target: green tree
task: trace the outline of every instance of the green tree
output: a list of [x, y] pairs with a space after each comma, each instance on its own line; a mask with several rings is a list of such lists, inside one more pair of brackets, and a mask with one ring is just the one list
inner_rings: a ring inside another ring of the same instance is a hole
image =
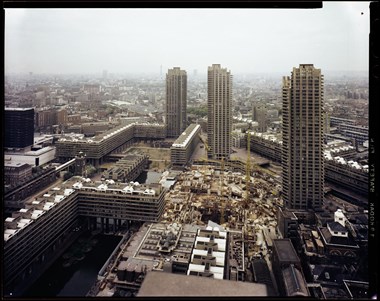
[[187, 113], [189, 114], [193, 114], [199, 117], [203, 117], [207, 116], [207, 106], [205, 105], [198, 107], [188, 107], [187, 109]]

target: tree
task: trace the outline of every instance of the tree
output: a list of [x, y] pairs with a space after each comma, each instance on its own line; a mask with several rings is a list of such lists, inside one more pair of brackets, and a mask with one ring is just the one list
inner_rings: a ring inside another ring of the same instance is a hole
[[97, 169], [92, 165], [87, 165], [86, 167], [86, 171], [87, 177], [92, 177], [96, 172], [97, 174]]
[[203, 117], [207, 116], [207, 105], [202, 105], [204, 106], [194, 107], [188, 107], [187, 109], [187, 113], [189, 114], [193, 114], [199, 117]]

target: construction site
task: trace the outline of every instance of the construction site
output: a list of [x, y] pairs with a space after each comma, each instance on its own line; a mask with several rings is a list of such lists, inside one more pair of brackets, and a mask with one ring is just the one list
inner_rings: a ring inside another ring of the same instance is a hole
[[[248, 291], [242, 288], [239, 295], [271, 296], [277, 294], [277, 286], [271, 268], [272, 241], [282, 237], [277, 228], [277, 205], [281, 205], [280, 186], [271, 172], [267, 171], [255, 162], [251, 162], [249, 155], [246, 160], [209, 160], [202, 155], [208, 146], [202, 137], [203, 146], [192, 158], [192, 165], [179, 172], [164, 172], [159, 184], [169, 188], [165, 196], [165, 208], [159, 222], [155, 224], [147, 223], [137, 230], [128, 234], [117, 252], [111, 256], [108, 262], [99, 273], [97, 281], [89, 296], [126, 296], [130, 295], [153, 296], [161, 293], [151, 291], [144, 283], [147, 276], [154, 284], [157, 271], [171, 273], [188, 275], [190, 280], [197, 276], [215, 279], [245, 282], [255, 285], [256, 294], [252, 293], [253, 286], [248, 287]], [[224, 280], [226, 286], [231, 282]]]
[[[56, 233], [62, 233], [62, 243], [66, 234], [76, 229], [78, 215], [84, 222], [84, 229], [122, 237], [119, 243], [97, 274], [97, 278], [87, 295], [104, 297], [153, 296], [253, 296], [264, 297], [285, 294], [289, 296], [308, 296], [308, 290], [299, 260], [288, 235], [293, 234], [299, 223], [307, 222], [306, 213], [301, 212], [291, 213], [282, 211], [283, 205], [281, 194], [281, 166], [250, 151], [250, 134], [247, 135], [247, 149], [233, 149], [229, 159], [208, 158], [209, 145], [197, 126], [191, 126], [168, 148], [155, 147], [147, 141], [135, 141], [105, 156], [100, 168], [102, 173], [89, 178], [82, 176], [73, 177], [50, 191], [45, 191], [31, 201], [27, 208], [21, 209], [6, 220], [5, 240], [9, 261], [6, 272], [17, 280], [27, 276], [26, 271], [38, 271], [50, 253], [54, 252], [58, 245], [52, 234], [48, 239], [53, 243], [53, 250], [41, 248], [44, 237], [25, 239], [29, 232], [25, 231], [33, 227], [56, 228]], [[42, 259], [26, 264], [28, 258], [18, 261], [26, 250], [20, 245], [34, 240], [36, 251]], [[159, 176], [152, 182], [137, 181], [137, 177], [146, 170], [156, 172]], [[330, 249], [330, 226], [321, 230], [329, 240], [323, 244], [319, 243], [321, 256]], [[324, 209], [313, 214], [324, 224], [332, 219]], [[63, 209], [68, 214], [58, 215], [71, 225], [66, 230], [56, 223], [58, 214]], [[274, 258], [281, 263], [281, 269], [276, 269]], [[311, 242], [306, 240], [308, 250], [312, 250]], [[188, 291], [187, 287], [198, 287], [199, 290]], [[338, 207], [333, 207], [329, 212], [334, 213]], [[296, 289], [301, 282], [302, 292]], [[344, 248], [358, 248], [355, 244]], [[163, 288], [159, 287], [162, 282], [167, 285]], [[282, 257], [282, 251], [290, 256]], [[177, 163], [173, 164], [173, 157]]]
[[[275, 218], [276, 208], [280, 201], [278, 196], [279, 188], [274, 181], [271, 183], [259, 177], [255, 174], [255, 178], [251, 176], [247, 185], [245, 175], [240, 172], [224, 171], [218, 170], [215, 166], [203, 165], [193, 165], [191, 169], [180, 174], [175, 185], [165, 196], [166, 202], [165, 212], [162, 218], [162, 222], [171, 222], [195, 224], [205, 226], [209, 220], [219, 224], [226, 229], [243, 229], [245, 236], [254, 239], [262, 233], [264, 228], [270, 232], [275, 233], [276, 222]], [[259, 252], [259, 248], [254, 247], [248, 255], [251, 256]]]

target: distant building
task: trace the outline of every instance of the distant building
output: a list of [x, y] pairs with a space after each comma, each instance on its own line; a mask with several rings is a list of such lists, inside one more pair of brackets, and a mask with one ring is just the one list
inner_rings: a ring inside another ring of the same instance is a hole
[[282, 142], [279, 138], [278, 135], [261, 133], [251, 132], [250, 142], [250, 146], [252, 151], [259, 154], [271, 159], [272, 160], [277, 162], [281, 162]]
[[191, 157], [196, 146], [198, 145], [201, 129], [200, 125], [194, 124], [190, 124], [187, 128], [176, 140], [172, 145], [170, 149], [171, 155], [171, 162], [173, 166], [180, 167], [184, 167], [189, 161]]
[[91, 95], [99, 93], [101, 90], [101, 86], [98, 84], [84, 84], [83, 89], [83, 90], [87, 92]]
[[88, 100], [90, 101], [99, 100], [99, 94], [101, 91], [101, 86], [98, 84], [86, 84], [83, 86], [83, 90], [88, 93]]
[[67, 117], [68, 123], [79, 124], [81, 123], [81, 115], [79, 114], [75, 114], [71, 115], [68, 115]]
[[340, 186], [365, 196], [368, 196], [369, 189], [368, 185], [369, 181], [368, 165], [363, 166], [352, 160], [347, 160], [340, 156], [336, 156], [334, 157], [326, 155], [325, 158], [325, 179], [330, 182], [337, 184]]
[[348, 138], [353, 138], [356, 140], [355, 142], [361, 145], [365, 142], [364, 141], [368, 140], [369, 131], [369, 127], [351, 125], [349, 124], [342, 123], [337, 126], [337, 128], [338, 132], [342, 135]]
[[252, 111], [252, 121], [257, 121], [258, 117], [257, 116], [258, 108], [262, 105], [258, 104], [254, 103], [256, 104], [253, 104]]
[[323, 158], [324, 138], [323, 107], [323, 96], [324, 91], [323, 76], [320, 69], [316, 69], [312, 64], [302, 64], [297, 68], [293, 68], [291, 77], [287, 76], [283, 78], [283, 140], [282, 155], [283, 177], [283, 197], [286, 208], [300, 209], [317, 208], [322, 206], [324, 196], [323, 192], [324, 188], [324, 162]]
[[68, 122], [68, 115], [66, 109], [43, 109], [41, 110], [37, 110], [35, 113], [35, 125], [37, 129], [41, 129], [55, 125], [66, 125]]
[[66, 125], [68, 121], [68, 115], [66, 109], [61, 109], [56, 111], [56, 124], [62, 125]]
[[109, 122], [92, 122], [90, 123], [83, 123], [81, 126], [81, 133], [82, 133], [86, 136], [93, 136], [109, 130], [113, 128], [115, 126]]
[[329, 113], [327, 112], [325, 112], [324, 115], [325, 116], [324, 119], [324, 132], [327, 134], [331, 133], [330, 132], [330, 119], [331, 117]]
[[24, 148], [33, 145], [34, 139], [34, 108], [5, 108], [4, 113], [4, 147], [11, 148]]
[[30, 165], [34, 167], [34, 166], [38, 166], [43, 165], [54, 160], [55, 158], [56, 152], [56, 148], [53, 146], [47, 146], [45, 147], [32, 149], [27, 151], [20, 152], [14, 151], [6, 151], [4, 154], [5, 158], [11, 159], [12, 161], [21, 163], [25, 163]]
[[[368, 186], [368, 165], [364, 165], [352, 160], [346, 159], [346, 157], [354, 156], [356, 152], [354, 148], [343, 141], [343, 146], [326, 145], [326, 150], [324, 151], [325, 181], [336, 184], [344, 188], [362, 195], [367, 196], [369, 191]], [[273, 134], [251, 132], [250, 145], [252, 151], [272, 160], [276, 162], [281, 162], [282, 156], [282, 142], [280, 138]]]
[[56, 123], [54, 122], [55, 116], [54, 112], [51, 110], [37, 110], [35, 113], [35, 124], [37, 129], [40, 129], [49, 126], [51, 126]]
[[167, 137], [177, 137], [186, 129], [187, 125], [187, 112], [186, 114], [187, 106], [187, 76], [186, 71], [182, 70], [178, 67], [174, 67], [173, 69], [169, 69], [166, 75], [166, 110], [165, 110], [167, 129]]
[[207, 129], [209, 150], [208, 151], [208, 157], [215, 159], [229, 159], [231, 152], [231, 142], [232, 120], [232, 74], [225, 68], [221, 68], [220, 64], [214, 64], [210, 67], [208, 67], [208, 122]]
[[103, 172], [102, 176], [106, 179], [117, 181], [124, 183], [127, 183], [131, 181], [135, 181], [135, 180], [148, 165], [148, 161], [149, 157], [146, 155], [126, 155], [121, 159], [111, 168]]
[[232, 142], [232, 146], [236, 148], [245, 148], [247, 145], [246, 141], [247, 142], [245, 133], [242, 132], [240, 128], [239, 130], [234, 130], [231, 134]]
[[164, 139], [166, 136], [166, 127], [162, 124], [138, 124], [133, 123], [126, 125], [121, 125], [94, 137], [88, 138], [78, 137], [78, 135], [71, 137], [64, 136], [56, 142], [57, 156], [61, 161], [66, 161], [73, 158], [81, 151], [85, 154], [89, 163], [97, 167], [103, 163], [103, 157], [116, 150], [120, 151], [128, 147], [136, 139], [152, 140], [155, 139]]
[[267, 107], [263, 104], [259, 104], [261, 105], [254, 105], [253, 108], [253, 116], [252, 120], [255, 121], [259, 122], [258, 123], [257, 131], [260, 132], [265, 132], [267, 131], [268, 121], [268, 112]]
[[32, 176], [32, 166], [26, 163], [14, 162], [10, 161], [12, 162], [5, 162], [4, 165], [4, 180], [5, 184], [10, 185], [16, 185], [21, 181]]
[[336, 117], [334, 116], [330, 116], [329, 121], [330, 127], [336, 127], [340, 125], [340, 124], [344, 124], [355, 125], [355, 120], [343, 118]]

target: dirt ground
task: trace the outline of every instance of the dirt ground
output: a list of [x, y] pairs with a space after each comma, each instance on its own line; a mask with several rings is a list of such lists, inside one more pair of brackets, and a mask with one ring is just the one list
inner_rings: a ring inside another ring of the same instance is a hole
[[138, 151], [139, 153], [146, 154], [149, 156], [149, 160], [152, 161], [148, 169], [152, 169], [157, 171], [161, 171], [165, 170], [170, 163], [170, 149], [166, 148], [155, 148], [143, 146], [134, 146], [130, 148], [129, 148], [126, 153], [132, 153]]

